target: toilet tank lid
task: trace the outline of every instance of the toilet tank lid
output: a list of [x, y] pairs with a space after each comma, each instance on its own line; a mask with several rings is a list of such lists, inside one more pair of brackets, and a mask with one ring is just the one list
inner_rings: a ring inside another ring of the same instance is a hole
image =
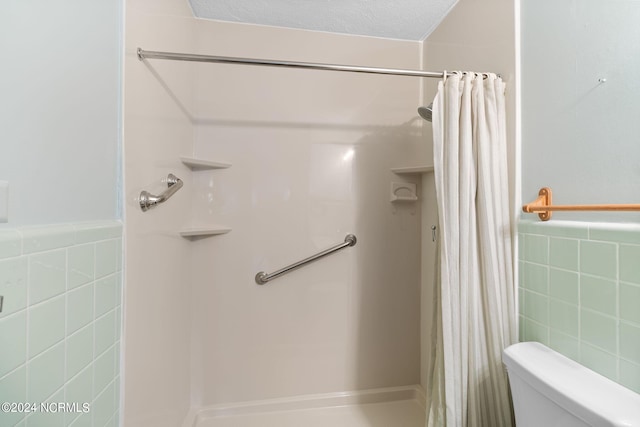
[[510, 374], [515, 374], [531, 385], [536, 390], [586, 422], [593, 426], [640, 427], [640, 395], [604, 377], [537, 342], [523, 342], [511, 346], [504, 351], [503, 360]]

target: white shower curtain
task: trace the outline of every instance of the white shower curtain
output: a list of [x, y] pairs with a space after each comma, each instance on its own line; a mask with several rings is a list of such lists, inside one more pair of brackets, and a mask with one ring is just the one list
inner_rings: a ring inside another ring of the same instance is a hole
[[427, 427], [492, 427], [513, 426], [513, 419], [506, 373], [501, 361], [502, 350], [516, 341], [515, 305], [509, 203], [506, 140], [504, 82], [493, 74], [456, 73], [440, 83], [433, 107], [434, 163], [439, 222], [438, 275], [436, 282], [436, 344], [428, 390]]

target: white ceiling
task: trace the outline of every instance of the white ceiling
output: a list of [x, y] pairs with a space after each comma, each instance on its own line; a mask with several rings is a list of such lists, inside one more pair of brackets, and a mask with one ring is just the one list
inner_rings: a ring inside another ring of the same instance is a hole
[[458, 0], [189, 0], [195, 15], [201, 18], [331, 32], [410, 40], [423, 40], [434, 30]]

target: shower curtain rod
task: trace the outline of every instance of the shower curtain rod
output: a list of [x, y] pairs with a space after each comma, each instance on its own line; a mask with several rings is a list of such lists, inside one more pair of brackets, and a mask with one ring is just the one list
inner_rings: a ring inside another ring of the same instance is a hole
[[280, 67], [298, 68], [320, 70], [351, 72], [390, 75], [395, 75], [419, 77], [441, 78], [444, 77], [446, 72], [434, 72], [403, 69], [383, 68], [330, 64], [261, 59], [190, 54], [168, 52], [152, 51], [148, 51], [138, 48], [137, 55], [140, 60], [149, 59], [157, 59], [216, 63], [237, 64]]

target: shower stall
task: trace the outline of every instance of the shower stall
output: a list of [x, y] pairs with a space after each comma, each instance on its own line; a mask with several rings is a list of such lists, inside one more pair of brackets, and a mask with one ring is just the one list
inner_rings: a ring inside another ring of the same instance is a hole
[[[428, 217], [419, 200], [392, 200], [394, 182], [421, 201], [421, 173], [403, 173], [403, 168], [428, 165], [430, 151], [424, 135], [430, 130], [415, 113], [421, 102], [422, 79], [411, 77], [159, 60], [139, 50], [263, 58], [300, 62], [357, 64], [380, 68], [420, 69], [420, 43], [331, 34], [194, 19], [183, 1], [169, 2], [170, 14], [151, 4], [128, 2], [126, 17], [125, 76], [125, 216], [126, 268], [124, 358], [124, 425], [184, 426], [222, 426], [228, 416], [242, 416], [245, 422], [285, 423], [254, 414], [287, 410], [294, 424], [297, 410], [316, 408], [318, 419], [370, 419], [368, 425], [408, 416], [406, 425], [420, 425], [424, 419], [421, 386], [421, 227]], [[258, 286], [256, 273], [272, 272], [345, 241], [345, 235], [357, 235], [357, 243]], [[144, 212], [138, 204], [142, 190], [165, 201]], [[184, 185], [178, 189], [166, 179], [170, 173]], [[350, 404], [339, 414], [326, 408]]]
[[[369, 72], [374, 70], [423, 70], [424, 43], [195, 19], [185, 1], [129, 1], [126, 6], [124, 80], [125, 301], [123, 419], [126, 426], [207, 427], [273, 425], [423, 426], [425, 391], [431, 359], [432, 296], [437, 225], [431, 161], [431, 125], [417, 114], [416, 107], [429, 104], [438, 80]], [[228, 58], [255, 58], [304, 66], [252, 66]], [[329, 72], [309, 64], [348, 64], [366, 72]], [[428, 74], [443, 75], [438, 60], [447, 61], [454, 57], [434, 53]], [[144, 191], [162, 202], [145, 211], [140, 208], [140, 194]], [[319, 253], [328, 255], [298, 266]], [[216, 54], [215, 63], [199, 62]]]

